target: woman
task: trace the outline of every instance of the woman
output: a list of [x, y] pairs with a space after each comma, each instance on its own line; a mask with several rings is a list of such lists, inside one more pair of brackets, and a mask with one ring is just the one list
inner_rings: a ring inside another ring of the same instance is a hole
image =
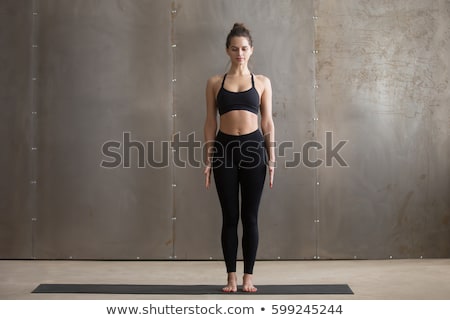
[[[258, 228], [257, 221], [259, 205], [268, 166], [269, 170], [269, 185], [272, 189], [273, 182], [275, 157], [274, 148], [274, 125], [272, 117], [272, 92], [270, 80], [265, 76], [252, 74], [247, 66], [253, 51], [253, 44], [249, 30], [242, 24], [235, 23], [226, 40], [226, 52], [230, 59], [231, 65], [226, 74], [214, 76], [208, 80], [206, 90], [206, 101], [207, 109], [204, 130], [207, 154], [205, 171], [206, 189], [210, 186], [212, 170], [222, 210], [223, 219], [221, 241], [227, 272], [227, 284], [222, 290], [226, 292], [237, 292], [236, 264], [238, 245], [238, 231], [239, 214], [241, 214], [243, 230], [242, 244], [244, 263], [244, 270], [242, 290], [246, 292], [256, 292], [257, 290], [252, 281], [252, 277], [258, 244]], [[261, 132], [258, 125], [258, 112], [261, 113]], [[219, 131], [217, 131], [217, 111], [220, 115]], [[241, 203], [239, 209], [239, 198]]]

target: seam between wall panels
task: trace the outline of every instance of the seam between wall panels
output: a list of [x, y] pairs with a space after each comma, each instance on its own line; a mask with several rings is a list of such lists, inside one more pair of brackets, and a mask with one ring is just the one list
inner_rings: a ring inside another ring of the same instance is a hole
[[[318, 134], [318, 122], [319, 120], [317, 106], [317, 96], [319, 87], [317, 79], [317, 64], [318, 50], [316, 46], [317, 25], [316, 23], [319, 17], [317, 15], [317, 1], [321, 0], [313, 0], [312, 6], [313, 10], [312, 14], [313, 32], [312, 42], [313, 66], [313, 123], [314, 141], [319, 143]], [[320, 239], [319, 241], [320, 221], [320, 186], [319, 165], [314, 168], [315, 177], [314, 178], [314, 218], [315, 242], [315, 252], [314, 259], [320, 259], [319, 251]], [[314, 161], [318, 161], [318, 151], [315, 147], [314, 156]]]
[[[177, 116], [177, 112], [175, 104], [176, 84], [176, 51], [175, 53], [176, 45], [176, 30], [175, 21], [177, 14], [177, 5], [176, 1], [172, 1], [171, 6], [171, 11], [170, 13], [171, 17], [170, 40], [171, 51], [172, 57], [172, 71], [171, 80], [172, 84], [171, 89], [171, 110], [172, 124], [171, 141], [173, 147], [174, 138], [177, 128], [176, 124]], [[169, 259], [176, 259], [175, 245], [176, 239], [176, 221], [177, 217], [176, 206], [176, 174], [175, 176], [176, 168], [173, 159], [175, 150], [171, 147], [172, 163], [171, 179], [172, 197], [171, 209], [172, 237], [172, 251]]]
[[30, 54], [30, 91], [29, 114], [29, 165], [29, 185], [30, 189], [29, 196], [28, 209], [31, 226], [31, 235], [30, 239], [31, 245], [31, 258], [36, 260], [36, 230], [38, 221], [37, 194], [37, 188], [39, 187], [38, 174], [38, 140], [37, 135], [38, 131], [38, 127], [37, 123], [38, 119], [38, 84], [40, 80], [38, 71], [39, 47], [38, 39], [39, 31], [39, 0], [32, 0], [31, 11], [27, 13], [31, 15], [31, 17]]

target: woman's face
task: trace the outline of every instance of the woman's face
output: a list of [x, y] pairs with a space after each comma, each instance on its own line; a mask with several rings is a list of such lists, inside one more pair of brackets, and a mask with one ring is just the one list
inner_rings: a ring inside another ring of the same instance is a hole
[[226, 51], [232, 63], [239, 64], [247, 64], [253, 52], [253, 47], [249, 43], [248, 39], [245, 37], [232, 37], [230, 40], [230, 44]]

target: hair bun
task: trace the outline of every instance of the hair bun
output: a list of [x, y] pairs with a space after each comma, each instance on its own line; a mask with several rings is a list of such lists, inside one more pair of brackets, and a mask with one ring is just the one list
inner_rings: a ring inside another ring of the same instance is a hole
[[241, 23], [235, 22], [232, 29], [227, 36], [226, 45], [227, 49], [229, 47], [231, 38], [236, 36], [239, 37], [245, 37], [248, 39], [250, 46], [253, 46], [252, 37], [251, 37], [249, 29], [248, 30], [244, 24], [245, 23]]
[[234, 29], [238, 28], [241, 29], [245, 29], [245, 27], [243, 23], [234, 23], [233, 28]]

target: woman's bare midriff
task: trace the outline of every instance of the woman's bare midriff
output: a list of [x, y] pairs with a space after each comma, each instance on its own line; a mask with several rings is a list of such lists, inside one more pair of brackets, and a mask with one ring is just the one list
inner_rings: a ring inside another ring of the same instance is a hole
[[251, 112], [243, 110], [232, 110], [220, 116], [220, 126], [219, 130], [225, 134], [234, 135], [242, 135], [254, 132], [258, 129], [258, 116]]

